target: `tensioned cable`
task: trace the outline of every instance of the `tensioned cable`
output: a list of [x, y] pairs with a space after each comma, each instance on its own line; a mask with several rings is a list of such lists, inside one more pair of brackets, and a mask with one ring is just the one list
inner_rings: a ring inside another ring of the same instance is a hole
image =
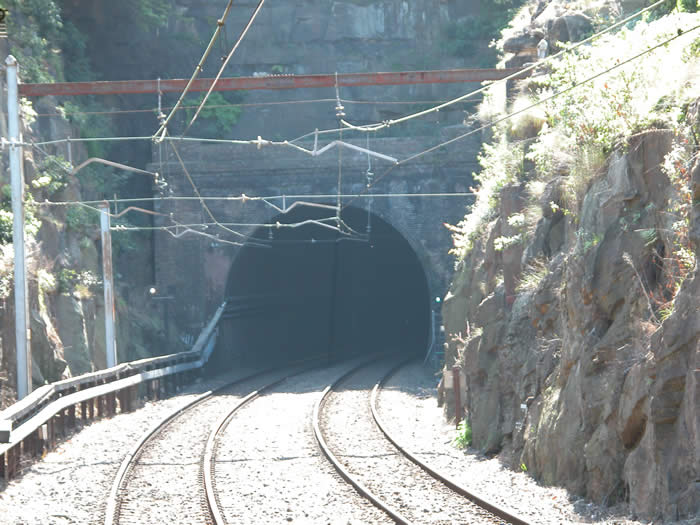
[[534, 69], [578, 48], [623, 25], [667, 1], [668, 0], [658, 0], [658, 1], [628, 17], [563, 50], [557, 53], [532, 64], [505, 78], [492, 82], [485, 86], [476, 90], [451, 100], [428, 109], [405, 116], [398, 119], [393, 119], [382, 122], [369, 125], [356, 126], [342, 119], [341, 123], [348, 128], [360, 131], [373, 132], [401, 123], [439, 111], [444, 108], [465, 100], [476, 95], [484, 92], [495, 85], [513, 80]]
[[[195, 142], [219, 144], [246, 145], [252, 145], [260, 149], [264, 146], [273, 146], [288, 147], [300, 151], [309, 155], [313, 155], [312, 151], [289, 141], [273, 141], [265, 139], [259, 136], [255, 139], [248, 140], [204, 138], [196, 137], [173, 137], [167, 136], [162, 140], [172, 142], [178, 141], [183, 142]], [[122, 137], [107, 137], [69, 138], [34, 143], [32, 144], [39, 146], [53, 145], [70, 142], [114, 142], [137, 141], [151, 141], [153, 137], [135, 136], [124, 136]], [[33, 143], [21, 144], [29, 146]]]
[[[309, 219], [293, 223], [282, 223], [278, 222], [270, 223], [246, 223], [222, 222], [225, 226], [238, 227], [267, 228], [281, 229], [284, 228], [296, 228], [312, 224], [312, 221], [324, 222], [329, 221], [334, 221], [336, 217], [330, 217], [323, 219]], [[193, 228], [197, 227], [206, 228], [218, 225], [215, 223], [211, 222], [209, 223], [179, 223], [168, 226], [137, 226], [115, 225], [111, 228], [128, 231], [133, 230], [146, 230], [173, 229], [179, 227], [186, 227]]]
[[154, 137], [160, 134], [165, 135], [165, 131], [169, 122], [182, 104], [193, 83], [203, 70], [203, 66], [212, 50], [217, 39], [233, 6], [233, 0], [229, 0], [221, 18], [217, 22], [217, 27], [204, 53], [175, 105], [161, 124], [161, 125], [154, 135]]
[[[129, 212], [134, 211], [154, 216], [161, 216], [167, 218], [175, 224], [171, 226], [158, 227], [176, 238], [180, 238], [187, 233], [190, 233], [210, 238], [222, 243], [238, 246], [246, 245], [267, 248], [270, 246], [263, 244], [259, 244], [255, 242], [249, 242], [244, 243], [222, 239], [213, 235], [192, 228], [181, 224], [174, 220], [173, 217], [165, 214], [137, 207], [129, 207], [121, 212], [113, 214], [86, 204], [79, 203], [84, 207], [98, 213], [105, 213], [112, 218], [119, 218]], [[117, 231], [128, 228], [117, 225], [109, 229]], [[176, 231], [180, 228], [184, 229], [182, 232]], [[173, 229], [177, 230], [174, 232], [170, 231]]]
[[[241, 103], [217, 104], [207, 106], [208, 109], [217, 109], [241, 107], [241, 108], [285, 105], [306, 104], [335, 102], [335, 99], [330, 98], [326, 99], [310, 99], [278, 101]], [[149, 113], [158, 114], [157, 108], [146, 108], [144, 109], [110, 110], [98, 111], [66, 111], [59, 113], [38, 113], [36, 117], [62, 117], [76, 115], [111, 115], [126, 114]], [[341, 98], [341, 102], [345, 104], [374, 105], [425, 105], [440, 104], [447, 101], [431, 100], [397, 101], [375, 100], [354, 100]], [[194, 105], [182, 105], [179, 109], [194, 109], [198, 107]], [[162, 110], [171, 110], [173, 107], [163, 107]]]
[[[190, 230], [193, 233], [203, 233], [192, 229], [193, 225], [184, 225], [178, 222], [170, 215], [165, 214], [135, 206], [130, 206], [118, 213], [105, 212], [101, 209], [91, 205], [105, 203], [105, 199], [97, 201], [68, 201], [61, 204], [70, 205], [78, 205], [89, 209], [99, 213], [106, 213], [112, 218], [119, 218], [130, 212], [137, 212], [153, 216], [165, 217], [174, 223], [172, 226], [156, 227], [158, 229], [174, 229], [185, 228], [187, 231], [172, 236], [179, 238]], [[340, 231], [336, 228], [325, 224], [323, 219], [318, 219], [286, 224], [277, 222], [266, 226], [277, 228], [293, 228], [313, 223], [323, 227]], [[38, 150], [46, 155], [68, 174], [74, 174], [77, 169], [69, 170], [64, 167], [52, 156], [39, 147], [32, 144]], [[229, 232], [237, 234], [249, 240], [267, 242], [263, 239], [259, 239], [239, 233], [234, 230], [228, 229]], [[115, 166], [131, 170], [135, 170], [141, 172], [151, 175], [152, 173], [127, 166], [115, 163], [111, 163]], [[148, 201], [154, 201], [158, 198], [149, 198], [147, 199], [126, 199], [131, 202]], [[60, 203], [51, 203], [50, 200], [35, 204], [44, 205], [57, 205]], [[133, 228], [124, 228], [118, 226], [112, 229], [119, 230], [128, 230], [132, 232]], [[116, 203], [127, 201], [125, 200], [113, 199], [106, 202]], [[261, 225], [253, 224], [244, 224], [242, 223], [237, 226], [248, 226], [255, 227]], [[233, 244], [241, 247], [244, 244], [228, 241], [224, 241], [229, 244]], [[252, 200], [244, 195], [238, 198], [240, 200]], [[266, 202], [278, 211], [285, 211], [276, 206]], [[334, 206], [313, 205], [319, 207], [326, 207], [335, 210]], [[208, 224], [204, 223], [199, 226], [208, 226]], [[335, 220], [335, 216], [331, 219]], [[231, 226], [227, 224], [224, 226]]]
[[[201, 199], [207, 201], [266, 201], [276, 199], [316, 199], [329, 200], [337, 198], [337, 194], [311, 194], [289, 195], [279, 195], [259, 197], [243, 196], [202, 196]], [[453, 192], [451, 193], [393, 193], [371, 194], [372, 198], [443, 198], [476, 196], [471, 192]], [[187, 196], [165, 196], [161, 197], [128, 198], [114, 199], [109, 199], [109, 203], [121, 203], [144, 202], [201, 200], [197, 197]], [[35, 202], [34, 205], [57, 206], [66, 206], [84, 204], [92, 205], [102, 203], [104, 200], [80, 201], [47, 201]], [[342, 194], [341, 198], [369, 198], [370, 195], [356, 194]], [[286, 211], [282, 208], [278, 208], [282, 212]], [[311, 203], [301, 203], [306, 206]]]
[[[189, 181], [196, 196], [202, 207], [213, 222], [219, 227], [226, 231], [235, 235], [246, 239], [251, 238], [247, 235], [243, 234], [224, 225], [216, 218], [202, 197], [179, 153], [173, 142], [169, 142], [172, 148], [188, 181]], [[339, 233], [344, 233], [340, 227], [335, 228], [317, 220], [310, 221], [313, 222], [324, 228], [331, 228], [336, 229]]]
[[246, 235], [224, 226], [220, 224], [207, 205], [203, 199], [202, 201], [201, 195], [181, 157], [173, 142], [169, 142], [177, 158], [184, 173], [192, 188], [202, 207], [212, 220], [221, 228], [237, 236], [245, 238]]
[[[258, 5], [237, 40], [232, 49], [226, 57], [210, 87], [208, 90], [191, 120], [181, 135], [184, 136], [197, 119], [201, 111], [222, 75], [230, 60], [237, 50], [264, 4], [265, 0], [259, 0]], [[165, 128], [163, 131], [163, 136], [165, 136]]]
[[59, 162], [55, 156], [50, 154], [43, 149], [35, 142], [31, 141], [29, 145], [34, 148], [41, 153], [48, 159], [55, 164], [63, 171], [68, 175], [73, 175], [72, 171], [66, 168], [63, 164]]
[[558, 91], [532, 104], [485, 124], [478, 128], [470, 131], [446, 141], [399, 161], [385, 170], [363, 193], [363, 194], [385, 177], [394, 169], [407, 163], [455, 142], [494, 126], [515, 116], [540, 105], [609, 73], [657, 49], [686, 34], [694, 31], [700, 28], [700, 24], [684, 31], [680, 29], [675, 35], [623, 61], [617, 63], [613, 66], [566, 88]]

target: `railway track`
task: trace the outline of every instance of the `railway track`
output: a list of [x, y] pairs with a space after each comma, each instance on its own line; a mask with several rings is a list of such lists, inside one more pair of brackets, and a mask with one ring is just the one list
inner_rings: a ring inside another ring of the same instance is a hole
[[381, 386], [401, 365], [396, 366], [396, 361], [383, 360], [351, 371], [327, 387], [314, 409], [314, 427], [316, 437], [325, 454], [344, 478], [375, 505], [399, 524], [449, 524], [458, 523], [527, 525], [525, 521], [494, 505], [422, 463], [410, 452], [401, 447], [396, 436], [392, 436], [383, 425], [376, 406], [377, 395]]
[[[315, 404], [325, 386], [351, 368], [356, 368], [355, 364], [346, 362], [321, 369], [301, 371], [252, 393], [239, 403], [215, 425], [208, 440], [204, 468], [208, 499], [211, 506], [211, 514], [216, 525], [251, 523], [277, 523], [290, 522], [315, 523], [392, 523], [387, 517], [358, 495], [339, 478], [331, 466], [324, 461], [313, 437], [311, 426], [311, 415]], [[259, 436], [259, 439], [237, 439], [241, 436]]]
[[212, 523], [204, 492], [202, 462], [211, 422], [230, 410], [230, 406], [242, 398], [250, 391], [288, 374], [282, 371], [268, 371], [251, 374], [196, 397], [188, 404], [169, 414], [152, 427], [132, 448], [123, 461], [113, 483], [104, 514], [104, 525], [135, 523], [142, 525], [153, 523]]
[[[159, 422], [129, 451], [116, 476], [104, 516], [104, 525], [166, 523], [212, 524], [301, 522], [308, 523], [375, 523], [427, 524], [456, 523], [528, 525], [523, 521], [437, 473], [400, 445], [400, 439], [390, 433], [383, 423], [376, 403], [382, 386], [398, 368], [396, 359], [376, 358], [371, 361], [353, 361], [320, 368], [318, 364], [277, 371], [259, 372], [199, 396]], [[323, 461], [321, 451], [331, 462]], [[355, 490], [338, 478], [343, 477]]]

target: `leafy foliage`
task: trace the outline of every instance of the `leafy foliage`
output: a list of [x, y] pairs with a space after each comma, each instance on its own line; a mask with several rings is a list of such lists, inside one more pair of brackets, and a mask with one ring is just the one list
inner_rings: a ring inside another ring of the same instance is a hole
[[492, 144], [484, 144], [478, 160], [482, 168], [481, 172], [473, 174], [474, 179], [481, 184], [475, 191], [476, 195], [475, 202], [470, 206], [468, 214], [455, 226], [445, 225], [453, 234], [453, 247], [450, 253], [455, 254], [459, 261], [469, 252], [482, 229], [482, 225], [494, 216], [498, 205], [500, 190], [507, 184], [517, 179], [522, 170], [523, 149], [508, 143], [504, 132], [500, 132], [497, 141]]
[[5, 6], [9, 13], [7, 20], [10, 50], [20, 64], [20, 74], [23, 82], [52, 82], [61, 77], [62, 71], [61, 63], [55, 51], [55, 42], [59, 39], [63, 25], [60, 14], [60, 9], [53, 0], [5, 0]]
[[[516, 152], [522, 143], [510, 143], [511, 132], [504, 137], [502, 131], [497, 131], [492, 144], [484, 146], [481, 158], [482, 170], [476, 177], [480, 183], [475, 204], [462, 222], [452, 228], [455, 247], [452, 252], [461, 259], [468, 253], [483, 224], [495, 216], [499, 190], [508, 181], [548, 181], [557, 176], [564, 176], [563, 210], [576, 224], [582, 198], [593, 179], [601, 173], [612, 150], [625, 149], [629, 137], [643, 130], [654, 128], [675, 129], [682, 119], [684, 106], [697, 94], [698, 80], [694, 72], [700, 65], [698, 58], [700, 46], [692, 33], [682, 36], [653, 52], [589, 81], [588, 77], [618, 65], [625, 58], [634, 56], [698, 23], [698, 14], [676, 13], [652, 22], [640, 22], [635, 26], [601, 38], [593, 44], [566, 53], [561, 59], [550, 63], [548, 72], [529, 81], [518, 98], [528, 100], [520, 106], [540, 103], [536, 117], [544, 120], [544, 124], [531, 127], [532, 136], [517, 136], [527, 144], [525, 169], [518, 169]], [[491, 112], [488, 120], [496, 120], [504, 115]], [[589, 238], [588, 247], [594, 246], [597, 240]]]
[[[210, 135], [218, 136], [229, 133], [231, 129], [238, 121], [243, 108], [230, 104], [240, 102], [240, 95], [230, 95], [229, 98], [233, 97], [238, 99], [234, 102], [231, 102], [225, 98], [223, 94], [219, 92], [212, 92], [208, 98], [206, 104], [202, 109], [193, 127], [202, 133]], [[200, 94], [199, 96], [186, 98], [184, 102], [186, 119], [189, 124], [196, 111], [196, 109], [204, 99], [205, 94]]]
[[96, 226], [99, 220], [99, 216], [98, 212], [89, 209], [82, 206], [70, 206], [66, 213], [66, 224], [69, 229], [84, 234], [90, 233]]
[[7, 299], [11, 293], [13, 283], [14, 257], [13, 245], [0, 243], [0, 299]]
[[38, 174], [31, 183], [31, 186], [36, 189], [42, 189], [48, 197], [63, 189], [68, 184], [68, 175], [71, 170], [70, 164], [61, 156], [47, 156], [38, 164], [37, 168]]
[[155, 28], [162, 27], [167, 23], [170, 10], [169, 3], [165, 0], [124, 0], [121, 4], [121, 8], [125, 10], [127, 15], [144, 31], [151, 31]]
[[64, 268], [59, 271], [57, 281], [57, 288], [59, 293], [66, 294], [70, 294], [74, 293], [83, 298], [89, 297], [101, 282], [92, 272], [88, 271], [79, 272], [71, 268]]
[[680, 11], [689, 12], [697, 12], [698, 8], [698, 4], [697, 0], [677, 0], [677, 6]]
[[469, 424], [466, 420], [462, 420], [459, 424], [457, 430], [457, 435], [453, 441], [453, 445], [454, 445], [458, 448], [462, 449], [466, 448], [470, 446], [472, 442], [472, 430]]
[[691, 165], [694, 160], [693, 149], [689, 140], [690, 130], [686, 128], [684, 133], [679, 133], [670, 152], [666, 156], [663, 169], [668, 177], [676, 197], [671, 200], [664, 214], [671, 226], [660, 232], [652, 231], [651, 233], [643, 230], [639, 234], [647, 238], [648, 245], [657, 246], [659, 238], [664, 238], [668, 241], [663, 244], [662, 251], [654, 247], [654, 260], [660, 273], [655, 287], [649, 292], [651, 304], [662, 321], [673, 312], [674, 300], [684, 281], [696, 267], [698, 254], [694, 253], [690, 237], [690, 219], [694, 203], [693, 202], [690, 177]]
[[[12, 211], [11, 192], [11, 187], [5, 184], [0, 191], [0, 246], [5, 244], [12, 243], [13, 235], [13, 224], [14, 216]], [[37, 218], [36, 219], [34, 202], [31, 194], [25, 194], [26, 201], [25, 206], [25, 234], [29, 237], [33, 237], [38, 231], [40, 224]]]

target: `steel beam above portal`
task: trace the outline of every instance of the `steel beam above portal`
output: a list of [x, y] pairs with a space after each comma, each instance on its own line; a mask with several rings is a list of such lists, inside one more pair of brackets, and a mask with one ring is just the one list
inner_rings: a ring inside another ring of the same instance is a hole
[[[353, 73], [337, 75], [338, 86], [343, 87], [379, 85], [453, 83], [497, 81], [518, 73], [522, 69], [516, 68], [504, 69], [466, 69], [396, 72]], [[181, 92], [189, 81], [185, 79], [171, 79], [169, 80], [138, 80], [27, 84], [19, 84], [19, 94], [24, 97], [94, 95], [135, 94], [165, 92]], [[332, 87], [336, 85], [336, 74], [321, 74], [319, 75], [276, 75], [249, 77], [223, 78], [218, 81], [214, 91], [251, 90], [275, 90]], [[215, 79], [198, 79], [193, 82], [190, 92], [207, 91]], [[528, 76], [527, 71], [521, 77]]]

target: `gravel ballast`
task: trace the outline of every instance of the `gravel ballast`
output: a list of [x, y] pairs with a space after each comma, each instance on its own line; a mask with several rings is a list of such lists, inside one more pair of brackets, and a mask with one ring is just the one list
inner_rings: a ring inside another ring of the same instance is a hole
[[169, 422], [163, 431], [152, 437], [146, 444], [128, 476], [128, 481], [123, 491], [120, 522], [139, 525], [171, 523], [205, 524], [209, 520], [203, 497], [201, 470], [201, 460], [212, 426], [246, 395], [268, 383], [282, 377], [285, 372], [279, 371], [262, 375], [225, 389], [188, 409]]
[[370, 392], [375, 383], [395, 364], [395, 360], [387, 360], [364, 368], [339, 384], [329, 396], [323, 408], [321, 429], [330, 448], [347, 469], [378, 498], [390, 506], [402, 516], [415, 524], [448, 524], [457, 523], [500, 524], [504, 522], [437, 481], [403, 456], [383, 435], [376, 426], [369, 408]]
[[[462, 451], [451, 444], [456, 435], [454, 424], [445, 422], [442, 410], [437, 404], [437, 380], [433, 373], [416, 361], [402, 368], [388, 380], [379, 394], [378, 402], [380, 415], [388, 431], [397, 439], [398, 443], [439, 472], [453, 479], [466, 488], [471, 489], [505, 509], [511, 509], [533, 524], [563, 524], [584, 523], [638, 525], [642, 523], [624, 515], [625, 508], [607, 509], [591, 503], [572, 495], [563, 488], [542, 486], [524, 472], [514, 471], [504, 466], [498, 458], [487, 458], [473, 450]], [[682, 521], [677, 525], [691, 525], [691, 521]]]
[[240, 370], [213, 380], [196, 383], [184, 389], [176, 396], [156, 402], [146, 402], [144, 406], [132, 412], [97, 420], [84, 426], [40, 460], [26, 466], [22, 475], [8, 483], [0, 480], [0, 522], [4, 525], [102, 524], [104, 519], [105, 503], [120, 464], [131, 447], [144, 433], [167, 414], [191, 401], [197, 395], [249, 374], [249, 370]]
[[229, 524], [265, 523], [342, 524], [393, 523], [390, 519], [360, 496], [343, 480], [338, 476], [322, 454], [314, 438], [311, 422], [313, 408], [325, 387], [343, 374], [351, 365], [346, 363], [326, 369], [311, 371], [291, 378], [241, 409], [222, 433], [216, 453], [215, 480], [221, 506]]
[[[217, 473], [217, 483], [225, 483], [228, 475], [238, 484], [238, 489], [223, 489], [239, 495], [233, 505], [226, 507], [232, 523], [353, 523], [389, 523], [385, 515], [365, 502], [339, 478], [317, 449], [309, 426], [312, 408], [322, 389], [343, 371], [340, 367], [288, 381], [237, 415], [226, 432]], [[196, 396], [248, 373], [242, 370], [212, 381], [196, 383], [170, 399], [147, 403], [136, 411], [88, 423], [42, 459], [26, 466], [22, 475], [8, 484], [0, 480], [0, 523], [10, 525], [33, 524], [102, 524], [105, 502], [121, 460], [141, 436], [168, 413], [190, 402]], [[454, 426], [445, 422], [436, 401], [435, 378], [432, 373], [417, 364], [402, 368], [388, 383], [379, 396], [380, 413], [390, 432], [424, 461], [501, 506], [511, 508], [534, 524], [573, 523], [640, 524], [568, 494], [564, 489], [539, 486], [529, 475], [505, 468], [497, 458], [487, 459], [473, 451], [463, 452], [453, 446]], [[150, 484], [164, 505], [176, 500], [194, 513], [199, 512], [199, 493], [191, 495], [190, 470], [194, 470], [194, 456], [175, 455], [152, 458], [153, 463], [180, 462], [167, 468], [181, 469], [183, 478], [169, 470]], [[339, 439], [351, 441], [362, 434], [365, 417], [355, 409], [338, 408]], [[380, 374], [344, 385], [345, 402], [367, 411], [369, 389]], [[387, 447], [386, 439], [378, 433], [359, 450], [346, 460], [379, 461], [372, 446]], [[163, 513], [161, 523], [190, 523], [186, 509], [177, 519]], [[419, 499], [424, 508], [432, 509], [432, 498]], [[184, 440], [192, 440], [193, 428], [186, 427]], [[415, 484], [410, 476], [405, 477], [406, 485]]]

